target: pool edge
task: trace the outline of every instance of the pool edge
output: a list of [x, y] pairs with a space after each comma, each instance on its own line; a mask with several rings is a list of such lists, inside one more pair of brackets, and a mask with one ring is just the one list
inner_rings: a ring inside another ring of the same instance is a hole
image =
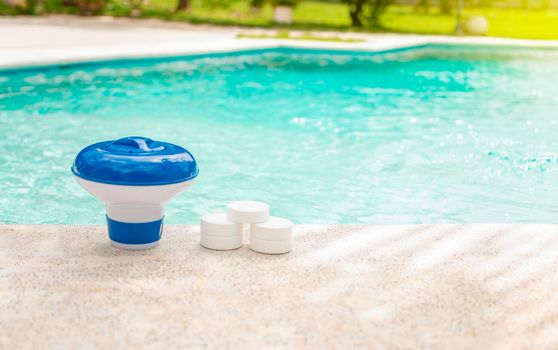
[[[71, 52], [68, 57], [51, 59], [39, 57], [35, 61], [19, 63], [0, 63], [0, 74], [6, 75], [14, 73], [41, 71], [79, 67], [85, 67], [123, 64], [130, 63], [163, 63], [169, 61], [217, 56], [217, 57], [270, 52], [288, 50], [301, 50], [311, 52], [327, 51], [344, 53], [365, 54], [380, 54], [412, 50], [432, 46], [462, 46], [508, 48], [558, 49], [558, 41], [549, 41], [525, 39], [515, 39], [491, 37], [462, 37], [407, 35], [394, 35], [386, 34], [385, 37], [376, 35], [373, 40], [361, 44], [347, 43], [340, 44], [336, 43], [310, 41], [306, 42], [275, 39], [240, 39], [236, 38], [228, 40], [227, 44], [217, 44], [217, 47], [210, 47], [201, 49], [181, 49], [174, 51], [153, 53], [149, 51], [120, 53], [98, 51], [81, 57], [72, 57]], [[69, 47], [67, 51], [72, 51]]]

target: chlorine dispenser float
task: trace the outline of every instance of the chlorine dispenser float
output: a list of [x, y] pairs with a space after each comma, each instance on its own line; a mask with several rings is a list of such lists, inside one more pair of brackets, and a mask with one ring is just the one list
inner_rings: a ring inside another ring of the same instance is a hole
[[164, 205], [176, 195], [191, 186], [199, 171], [193, 155], [182, 147], [170, 143], [155, 141], [145, 137], [133, 136], [115, 140], [96, 143], [89, 146], [80, 151], [73, 164], [72, 171], [80, 185], [88, 192], [106, 203], [106, 216], [109, 238], [114, 246], [126, 249], [145, 249], [153, 247], [159, 243], [163, 231]]

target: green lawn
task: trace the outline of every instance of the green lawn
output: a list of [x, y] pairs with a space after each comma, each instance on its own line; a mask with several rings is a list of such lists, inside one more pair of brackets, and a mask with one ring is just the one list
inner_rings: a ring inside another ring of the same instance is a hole
[[[452, 34], [455, 24], [455, 17], [451, 15], [440, 15], [434, 6], [428, 14], [416, 13], [412, 6], [392, 6], [382, 18], [380, 29], [351, 27], [346, 4], [339, 3], [303, 1], [296, 7], [294, 17], [295, 23], [291, 26], [279, 28], [310, 30], [314, 29], [333, 30], [383, 31], [390, 32], [433, 34]], [[230, 8], [208, 6], [206, 0], [193, 0], [191, 11], [187, 14], [172, 14], [176, 0], [149, 0], [144, 6], [142, 17], [151, 17], [196, 23], [208, 23], [226, 25], [277, 27], [272, 21], [272, 9], [269, 4], [258, 14], [251, 13], [247, 0], [231, 2]], [[471, 8], [464, 11], [464, 16], [481, 15], [486, 16], [490, 23], [488, 35], [503, 37], [539, 39], [558, 39], [558, 10], [541, 11], [537, 10], [482, 8]], [[128, 0], [110, 0], [103, 14], [118, 16], [128, 16], [130, 9]], [[45, 11], [50, 12], [70, 12], [73, 10], [61, 8], [59, 4], [60, 0], [46, 0]]]
[[[489, 22], [489, 29], [487, 35], [503, 37], [537, 39], [558, 39], [558, 10], [546, 11], [511, 9], [479, 8], [465, 9], [464, 16], [482, 15], [488, 18]], [[455, 20], [453, 16], [430, 14], [420, 14], [414, 13], [413, 9], [409, 7], [393, 7], [382, 19], [383, 26], [392, 31], [437, 34], [444, 34], [451, 33], [455, 26]]]

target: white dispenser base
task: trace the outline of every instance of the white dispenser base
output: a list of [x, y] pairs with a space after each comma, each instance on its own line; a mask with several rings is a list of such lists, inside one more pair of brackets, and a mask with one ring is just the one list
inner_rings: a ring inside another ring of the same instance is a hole
[[153, 248], [159, 245], [160, 241], [160, 240], [151, 243], [143, 244], [127, 244], [116, 242], [111, 240], [111, 244], [115, 247], [120, 249], [129, 250], [143, 250]]
[[146, 186], [129, 186], [108, 184], [91, 181], [76, 177], [79, 184], [88, 192], [104, 201], [106, 205], [107, 220], [109, 235], [112, 245], [118, 248], [132, 250], [137, 250], [153, 248], [159, 244], [163, 228], [164, 210], [164, 205], [177, 194], [191, 186], [193, 180], [168, 185]]

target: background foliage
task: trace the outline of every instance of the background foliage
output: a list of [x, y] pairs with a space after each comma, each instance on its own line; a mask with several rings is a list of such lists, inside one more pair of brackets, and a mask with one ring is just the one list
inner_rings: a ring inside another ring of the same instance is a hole
[[[255, 0], [189, 0], [186, 9], [176, 11], [178, 0], [29, 0], [29, 8], [7, 6], [6, 0], [0, 0], [0, 14], [30, 14], [63, 13], [93, 15], [130, 16], [222, 25], [253, 26], [285, 29], [390, 32], [429, 34], [452, 34], [456, 24], [454, 0], [427, 3], [423, 0], [390, 2], [393, 0], [359, 0], [327, 1], [303, 0], [294, 3], [294, 21], [292, 25], [279, 25], [273, 22], [273, 1]], [[558, 4], [547, 0], [523, 0], [500, 2], [492, 0], [465, 1], [464, 17], [485, 16], [490, 21], [488, 35], [505, 37], [539, 39], [558, 39]], [[356, 1], [364, 1], [361, 17], [361, 26], [352, 20], [351, 9]], [[371, 9], [380, 1], [387, 1], [388, 5], [375, 20], [371, 15]]]

